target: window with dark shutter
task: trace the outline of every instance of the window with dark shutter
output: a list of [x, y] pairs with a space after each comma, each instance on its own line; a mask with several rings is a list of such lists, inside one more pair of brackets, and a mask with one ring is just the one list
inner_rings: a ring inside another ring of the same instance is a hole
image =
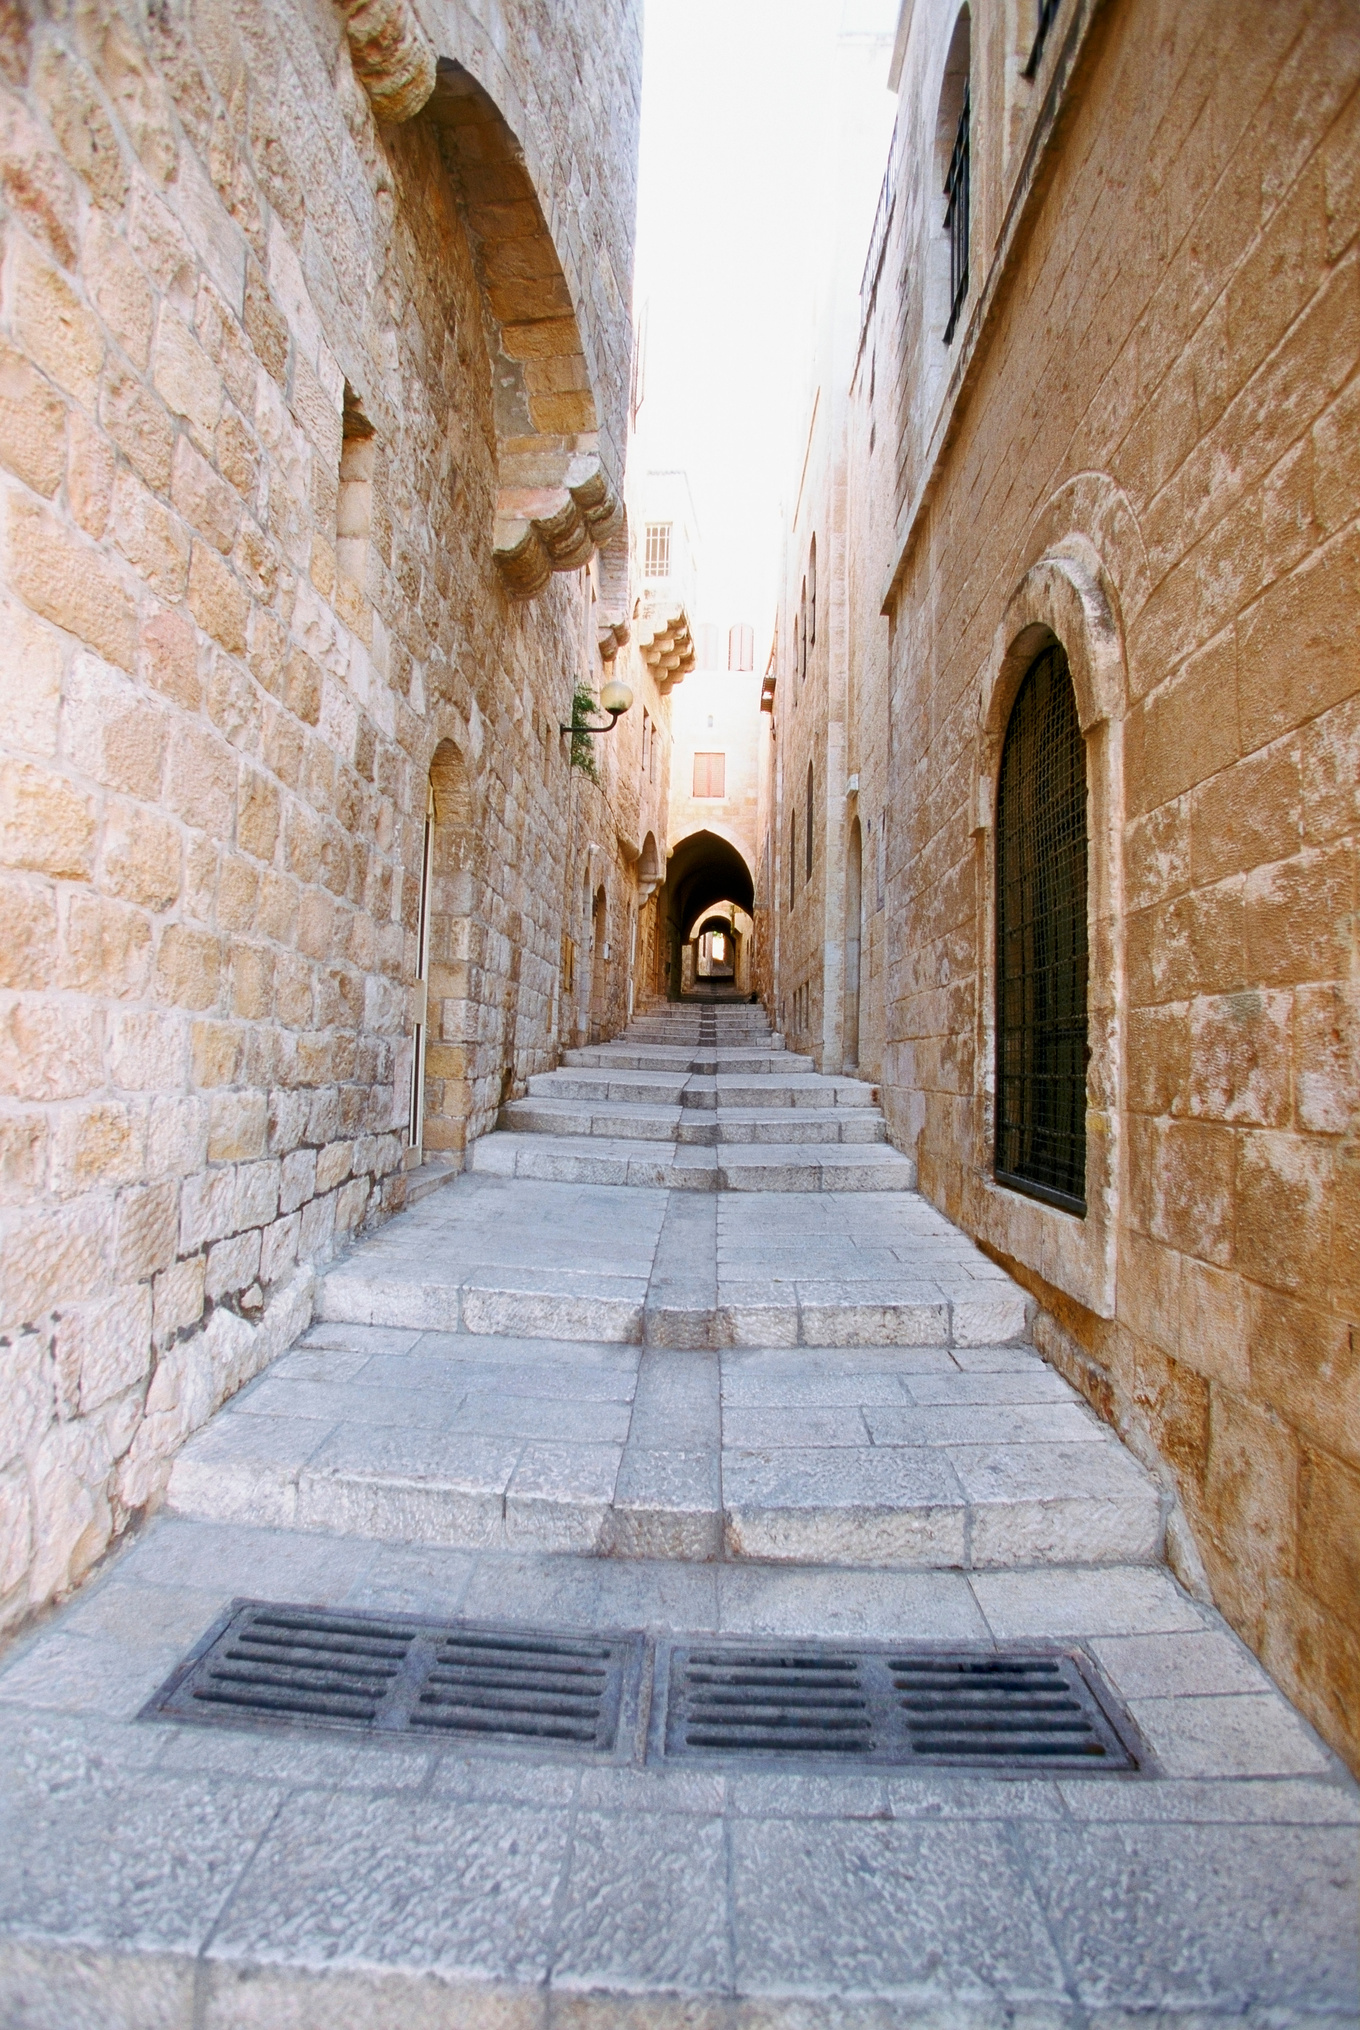
[[1008, 722], [999, 776], [996, 836], [996, 912], [997, 1034], [995, 1174], [999, 1182], [1084, 1217], [1088, 1038], [1087, 835], [1085, 750], [1065, 651], [1056, 643], [1034, 659], [1023, 681]]

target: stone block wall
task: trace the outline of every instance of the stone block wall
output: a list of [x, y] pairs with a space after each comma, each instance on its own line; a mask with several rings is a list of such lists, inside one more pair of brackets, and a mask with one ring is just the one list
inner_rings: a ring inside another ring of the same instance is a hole
[[[886, 469], [901, 510], [890, 561], [891, 658], [886, 680], [859, 686], [862, 751], [888, 752], [889, 831], [883, 1081], [895, 1136], [918, 1157], [923, 1189], [1041, 1297], [1044, 1347], [1157, 1468], [1177, 1500], [1171, 1547], [1326, 1736], [1360, 1764], [1360, 975], [1357, 971], [1360, 543], [1360, 19], [1345, 0], [1253, 7], [1066, 0], [1032, 88], [1021, 80], [1008, 9], [973, 8], [972, 109], [977, 191], [969, 299], [949, 356], [928, 327], [935, 97], [957, 10], [918, 5], [903, 73], [893, 230], [873, 326], [879, 381], [851, 484], [880, 497]], [[1088, 753], [1093, 1001], [1086, 1221], [1000, 1189], [992, 1177], [992, 794], [1009, 684], [1044, 631], [1069, 650]]]
[[[129, 1516], [157, 1498], [177, 1444], [306, 1322], [315, 1262], [402, 1203], [422, 842], [431, 758], [449, 740], [466, 763], [478, 851], [466, 913], [466, 1132], [489, 1126], [504, 1094], [555, 1058], [560, 942], [573, 888], [570, 769], [558, 733], [576, 672], [594, 656], [584, 573], [555, 578], [533, 602], [512, 600], [492, 559], [496, 445], [482, 299], [458, 184], [431, 116], [380, 127], [353, 71], [341, 13], [326, 0], [142, 6], [11, 7], [0, 32], [0, 475], [4, 612], [0, 680], [0, 1178], [0, 1623], [10, 1622], [75, 1580]], [[585, 348], [603, 363], [612, 415], [625, 389], [639, 40], [633, 8], [603, 4], [499, 9], [494, 49], [509, 108], [529, 124], [541, 205], [581, 286]], [[445, 59], [487, 53], [476, 13], [449, 5]], [[601, 846], [619, 883], [628, 866], [611, 831]]]

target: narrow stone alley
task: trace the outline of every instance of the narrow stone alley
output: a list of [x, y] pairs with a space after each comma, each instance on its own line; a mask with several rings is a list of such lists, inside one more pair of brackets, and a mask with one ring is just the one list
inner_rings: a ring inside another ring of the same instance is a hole
[[[459, 1176], [325, 1272], [314, 1325], [177, 1455], [164, 1511], [80, 1599], [21, 1648], [0, 1678], [7, 1803], [0, 1972], [13, 2024], [731, 2024], [1028, 2022], [1268, 2020], [1340, 2026], [1350, 2002], [1349, 1872], [1360, 1808], [1354, 1787], [1211, 1607], [1185, 1593], [1164, 1566], [1165, 1496], [1028, 1340], [1031, 1304], [1011, 1279], [913, 1191], [905, 1158], [884, 1178], [873, 1088], [813, 1073], [751, 1009], [677, 1007], [539, 1077]], [[1137, 1773], [1089, 1773], [1027, 1708], [1019, 1755], [992, 1769], [976, 1746], [913, 1769], [816, 1732], [825, 1705], [797, 1706], [800, 1678], [865, 1648], [1006, 1667], [1018, 1650], [1081, 1657], [1103, 1677]], [[368, 1651], [408, 1615], [468, 1630], [499, 1672], [473, 1671], [442, 1723], [347, 1737]], [[136, 1717], [191, 1648], [245, 1597], [292, 1616], [287, 1648], [234, 1647], [207, 1710], [302, 1721], [301, 1731], [156, 1724]], [[651, 1678], [628, 1688], [612, 1739], [571, 1747], [572, 1682], [537, 1673], [506, 1712], [526, 1647], [587, 1644], [641, 1635]], [[667, 1720], [678, 1646], [781, 1685], [755, 1739], [688, 1751]]]
[[1360, 1985], [1360, 9], [1332, 0], [646, 0], [507, 0], [0, 0], [0, 2030], [1354, 2030]]

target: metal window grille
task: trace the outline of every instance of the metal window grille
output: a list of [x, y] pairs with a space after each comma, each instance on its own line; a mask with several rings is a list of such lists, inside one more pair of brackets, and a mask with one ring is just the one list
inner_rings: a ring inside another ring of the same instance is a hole
[[1035, 37], [1027, 63], [1022, 74], [1027, 79], [1032, 79], [1037, 72], [1049, 30], [1059, 10], [1060, 0], [1039, 0]]
[[1065, 652], [1056, 644], [1040, 654], [1027, 673], [1010, 716], [1001, 761], [996, 836], [997, 1065], [995, 1174], [999, 1182], [1084, 1217], [1086, 1078], [1088, 1051], [1087, 839], [1085, 751]]
[[645, 575], [649, 578], [667, 578], [670, 574], [670, 555], [671, 523], [648, 523], [645, 529]]
[[970, 123], [970, 83], [965, 83], [962, 108], [945, 183], [945, 229], [950, 245], [950, 312], [944, 335], [944, 344], [951, 343], [962, 306], [968, 291], [969, 251]]

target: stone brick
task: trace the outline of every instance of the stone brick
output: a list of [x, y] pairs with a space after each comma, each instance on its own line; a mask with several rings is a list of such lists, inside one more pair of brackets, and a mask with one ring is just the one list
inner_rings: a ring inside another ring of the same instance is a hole
[[5, 939], [0, 945], [0, 988], [33, 989], [45, 986], [55, 977], [58, 931], [56, 895], [50, 886], [27, 879], [0, 875], [0, 919], [5, 925]]
[[1326, 1146], [1285, 1134], [1258, 1133], [1242, 1137], [1236, 1183], [1235, 1261], [1245, 1275], [1278, 1289], [1292, 1292], [1325, 1285], [1327, 1270], [1327, 1200], [1333, 1165], [1332, 1151]]
[[1325, 1308], [1325, 1291], [1306, 1287], [1298, 1299], [1258, 1286], [1249, 1291], [1247, 1336], [1252, 1394], [1312, 1443], [1360, 1465], [1360, 1346], [1353, 1325]]
[[233, 1211], [233, 1225], [237, 1230], [270, 1223], [277, 1215], [281, 1173], [281, 1166], [276, 1159], [242, 1164], [237, 1170]]
[[61, 522], [35, 504], [12, 496], [8, 503], [8, 538], [11, 589], [27, 602], [34, 611], [83, 640], [111, 662], [130, 671], [134, 665], [137, 635], [136, 609], [114, 569], [87, 544], [74, 538]]
[[180, 891], [182, 846], [180, 829], [172, 822], [136, 804], [111, 800], [106, 809], [99, 851], [99, 881], [110, 893], [154, 911], [164, 911], [172, 905]]
[[205, 1294], [208, 1299], [216, 1301], [227, 1295], [237, 1295], [255, 1281], [259, 1271], [262, 1235], [257, 1231], [251, 1231], [217, 1243], [208, 1252], [205, 1276]]
[[298, 1209], [316, 1194], [317, 1153], [309, 1149], [295, 1149], [281, 1159], [280, 1211], [286, 1214]]
[[237, 802], [237, 842], [241, 849], [266, 862], [273, 859], [279, 836], [281, 820], [281, 800], [277, 783], [243, 764]]
[[65, 756], [79, 771], [105, 786], [152, 803], [160, 796], [167, 743], [167, 716], [119, 671], [80, 651], [72, 658], [62, 709], [62, 739]]
[[167, 698], [191, 712], [197, 711], [202, 701], [202, 685], [198, 670], [198, 644], [192, 624], [180, 613], [166, 611], [156, 614], [142, 628], [143, 668], [148, 680]]
[[73, 1410], [83, 1416], [144, 1379], [149, 1369], [152, 1320], [152, 1293], [149, 1285], [143, 1284], [119, 1291], [99, 1304], [74, 1306], [59, 1313], [54, 1334], [54, 1351], [60, 1388]]
[[169, 488], [175, 441], [174, 427], [166, 407], [142, 380], [119, 362], [112, 361], [106, 373], [100, 399], [100, 420], [111, 441], [153, 492], [164, 493]]
[[1256, 869], [1248, 878], [1245, 892], [1247, 963], [1254, 978], [1271, 984], [1343, 978], [1348, 969], [1355, 898], [1355, 879], [1352, 851], [1339, 844], [1323, 852], [1303, 852], [1291, 860]]
[[60, 985], [99, 997], [133, 998], [144, 993], [151, 973], [153, 937], [151, 923], [141, 911], [95, 894], [76, 891], [67, 898], [64, 914], [64, 935], [59, 972]]
[[197, 724], [180, 724], [172, 737], [167, 782], [167, 803], [187, 823], [208, 831], [215, 838], [229, 838], [234, 819], [238, 766], [229, 748], [209, 730]]
[[36, 371], [23, 354], [7, 346], [0, 346], [0, 463], [37, 492], [50, 497], [59, 487], [65, 468], [65, 403]]
[[1360, 602], [1360, 535], [1353, 532], [1340, 536], [1292, 575], [1275, 583], [1238, 623], [1238, 691], [1243, 740], [1248, 751], [1271, 740], [1350, 695], [1355, 687], [1351, 636], [1343, 616]]
[[33, 79], [35, 94], [47, 117], [58, 144], [69, 163], [85, 181], [97, 205], [112, 213], [120, 211], [127, 195], [128, 179], [118, 142], [91, 75], [86, 66], [65, 50], [48, 42], [42, 49]]
[[1300, 1534], [1299, 1579], [1320, 1602], [1344, 1620], [1349, 1618], [1360, 1590], [1360, 1470], [1321, 1451], [1307, 1449], [1302, 1455], [1300, 1478]]
[[145, 1120], [141, 1109], [122, 1101], [101, 1100], [61, 1109], [53, 1126], [49, 1176], [51, 1189], [57, 1196], [70, 1197], [95, 1185], [127, 1183], [143, 1175]]
[[241, 519], [240, 501], [236, 492], [186, 438], [181, 437], [175, 447], [171, 494], [175, 509], [191, 530], [205, 537], [223, 554], [230, 555]]
[[157, 954], [156, 985], [161, 998], [177, 1006], [192, 1009], [206, 1009], [217, 1001], [220, 989], [221, 949], [217, 937], [177, 924], [170, 924], [162, 933]]
[[61, 1002], [40, 1005], [15, 999], [0, 1008], [0, 1091], [23, 1100], [48, 1101], [80, 1097], [100, 1084], [104, 1024], [99, 1010]]
[[262, 1156], [265, 1152], [268, 1108], [267, 1096], [263, 1092], [216, 1092], [210, 1100], [208, 1157], [211, 1162], [241, 1162]]
[[23, 351], [57, 386], [93, 413], [104, 356], [104, 341], [98, 322], [62, 275], [19, 240], [14, 247], [12, 332]]
[[164, 306], [159, 319], [152, 360], [152, 380], [159, 395], [172, 413], [181, 417], [191, 426], [202, 445], [209, 446], [221, 413], [223, 392], [220, 374], [187, 325], [172, 309]]
[[103, 1295], [107, 1286], [112, 1219], [109, 1209], [84, 1201], [68, 1206], [33, 1211], [20, 1225], [0, 1239], [0, 1314], [10, 1326], [34, 1324], [75, 1291], [86, 1297]]
[[196, 1323], [202, 1316], [204, 1307], [206, 1256], [198, 1254], [172, 1265], [156, 1276], [153, 1288], [153, 1330], [158, 1343], [163, 1344]]
[[[82, 270], [89, 299], [115, 340], [140, 374], [145, 372], [149, 364], [155, 317], [154, 299], [147, 277], [131, 253], [124, 238], [109, 219], [96, 214], [87, 225], [82, 248]], [[106, 387], [112, 373], [106, 365]]]
[[1187, 1111], [1198, 1118], [1252, 1126], [1281, 1127], [1289, 1124], [1291, 1112], [1291, 1022], [1293, 1003], [1289, 993], [1252, 991], [1196, 1000], [1189, 1006], [1189, 1067]]
[[188, 602], [200, 627], [231, 654], [245, 654], [249, 596], [241, 582], [210, 546], [196, 540], [193, 546], [188, 583]]
[[179, 1194], [177, 1185], [169, 1180], [158, 1183], [132, 1186], [122, 1191], [117, 1199], [113, 1270], [116, 1277], [123, 1282], [143, 1282], [172, 1265], [176, 1252], [179, 1221]]
[[62, 639], [51, 629], [34, 620], [15, 601], [0, 602], [0, 738], [6, 747], [46, 758], [56, 755], [62, 668]]
[[262, 1232], [259, 1274], [261, 1281], [267, 1288], [288, 1275], [296, 1264], [301, 1226], [300, 1214], [294, 1212], [289, 1216], [280, 1218]]

